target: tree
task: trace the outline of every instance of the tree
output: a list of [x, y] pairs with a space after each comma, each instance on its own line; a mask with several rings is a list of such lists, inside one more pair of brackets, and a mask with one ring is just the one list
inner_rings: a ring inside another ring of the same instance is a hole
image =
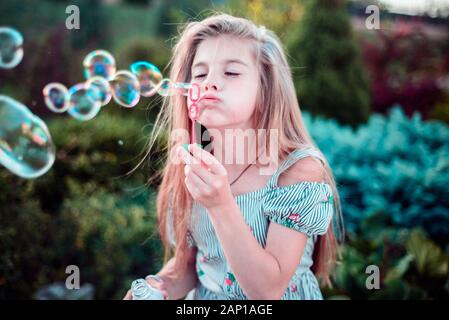
[[303, 17], [293, 31], [288, 41], [290, 57], [294, 59], [291, 63], [294, 73], [295, 85], [301, 107], [315, 114], [334, 118], [342, 124], [349, 124], [354, 127], [359, 123], [364, 122], [368, 119], [370, 112], [370, 105], [369, 84], [363, 68], [357, 43], [354, 36], [346, 9], [346, 2], [342, 0], [318, 0], [314, 1], [308, 0], [305, 4]]
[[222, 11], [249, 19], [258, 25], [262, 25], [276, 33], [276, 34], [283, 42], [289, 33], [293, 25], [297, 24], [303, 13], [303, 0], [253, 0], [249, 1], [233, 0], [228, 0], [223, 6], [219, 7]]
[[[443, 43], [438, 40], [433, 40], [424, 30], [423, 26], [419, 23], [412, 23], [397, 21], [393, 30], [381, 30], [377, 31], [374, 39], [367, 39], [362, 42], [364, 62], [369, 72], [373, 95], [372, 104], [373, 111], [377, 113], [386, 113], [395, 104], [401, 105], [407, 115], [411, 116], [416, 112], [420, 112], [424, 119], [437, 115], [432, 110], [438, 104], [444, 101], [444, 88], [438, 83], [443, 79], [449, 70], [444, 67]], [[444, 116], [444, 108], [437, 113]]]

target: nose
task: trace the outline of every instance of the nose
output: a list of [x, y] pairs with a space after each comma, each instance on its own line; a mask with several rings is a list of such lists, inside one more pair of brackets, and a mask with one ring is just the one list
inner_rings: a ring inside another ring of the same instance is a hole
[[219, 84], [218, 83], [217, 75], [211, 70], [203, 83], [203, 88], [204, 92], [213, 91], [218, 91], [221, 89]]
[[209, 81], [204, 84], [204, 91], [208, 91], [212, 90], [214, 91], [218, 91], [219, 88], [217, 84], [215, 83], [209, 82]]

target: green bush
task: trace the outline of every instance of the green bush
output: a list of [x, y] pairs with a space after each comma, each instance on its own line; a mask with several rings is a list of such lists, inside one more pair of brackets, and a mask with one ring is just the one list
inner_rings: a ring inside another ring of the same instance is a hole
[[[160, 266], [161, 248], [159, 240], [154, 233], [155, 227], [154, 186], [146, 186], [146, 178], [158, 169], [159, 163], [147, 163], [132, 174], [128, 174], [142, 158], [149, 128], [142, 120], [110, 112], [105, 108], [93, 121], [81, 122], [61, 116], [47, 122], [57, 149], [56, 161], [48, 173], [34, 180], [25, 180], [17, 177], [5, 170], [0, 170], [0, 240], [1, 251], [0, 260], [0, 299], [32, 298], [38, 289], [53, 282], [64, 281], [66, 277], [65, 270], [66, 266], [73, 264], [80, 266], [81, 283], [91, 283], [95, 286], [96, 299], [120, 298], [134, 277], [154, 271]], [[152, 154], [154, 160], [160, 157], [160, 149], [158, 145]]]
[[336, 121], [313, 118], [305, 113], [305, 122], [316, 142], [327, 158], [334, 172], [341, 197], [346, 228], [351, 232], [358, 232], [363, 220], [380, 211], [386, 211], [392, 225], [404, 228], [422, 227], [435, 241], [441, 244], [449, 243], [449, 191], [447, 187], [449, 179], [449, 127], [443, 123], [434, 121], [425, 122], [417, 112], [411, 119], [405, 115], [400, 107], [391, 108], [389, 116], [373, 115], [367, 124], [361, 126], [356, 130], [339, 125]]
[[[145, 179], [161, 166], [162, 150], [166, 137], [160, 139], [151, 155], [155, 162], [147, 162], [132, 174], [127, 175], [144, 155], [146, 139], [152, 127], [138, 117], [130, 116], [130, 110], [121, 109], [111, 110], [108, 105], [94, 120], [82, 122], [60, 116], [47, 121], [57, 149], [56, 162], [48, 173], [36, 180], [25, 180], [15, 176], [4, 169], [0, 170], [0, 299], [33, 298], [38, 289], [66, 280], [65, 267], [72, 264], [80, 266], [81, 284], [93, 284], [96, 299], [122, 298], [132, 279], [158, 270], [161, 265], [162, 252], [161, 244], [156, 233], [155, 198], [158, 181], [147, 187]], [[388, 117], [373, 115], [368, 123], [355, 130], [339, 125], [336, 121], [313, 118], [304, 113], [306, 125], [333, 168], [342, 199], [343, 211], [348, 237], [343, 249], [343, 262], [337, 270], [336, 287], [325, 291], [326, 297], [333, 298], [345, 297], [362, 299], [395, 298], [447, 298], [448, 278], [449, 209], [447, 183], [449, 179], [447, 170], [449, 155], [449, 127], [439, 122], [423, 122], [418, 114], [409, 120], [399, 108], [393, 108]], [[371, 264], [378, 265], [381, 272], [381, 290], [367, 290], [365, 268]], [[412, 231], [413, 227], [424, 231]]]
[[[444, 253], [439, 246], [427, 238], [426, 234], [420, 229], [406, 229], [394, 227], [386, 227], [384, 213], [380, 213], [364, 221], [361, 232], [357, 234], [352, 234], [342, 249], [342, 263], [336, 268], [335, 286], [331, 289], [324, 288], [324, 295], [330, 299], [339, 299], [343, 298], [361, 299], [449, 299], [449, 246]], [[379, 270], [379, 288], [373, 289], [368, 289], [366, 284], [368, 276], [372, 274], [366, 268], [371, 265], [377, 266]]]
[[122, 298], [134, 278], [158, 271], [162, 261], [161, 245], [156, 233], [156, 222], [154, 200], [154, 193], [150, 193], [144, 190], [130, 192], [120, 195], [108, 193], [104, 190], [98, 190], [95, 184], [88, 185], [72, 182], [71, 191], [72, 197], [63, 202], [59, 224], [65, 228], [57, 234], [62, 242], [67, 245], [65, 252], [61, 252], [68, 264], [73, 264], [79, 266], [82, 281], [93, 284], [95, 288], [97, 298]]
[[38, 200], [33, 197], [33, 185], [27, 181], [23, 181], [2, 169], [0, 173], [0, 245], [1, 249], [0, 260], [0, 299], [31, 298], [35, 290], [41, 285], [45, 284], [47, 279], [53, 276], [54, 268], [51, 266], [55, 251], [47, 249], [51, 244], [49, 237], [52, 233], [51, 226], [52, 216], [48, 213], [43, 211]]

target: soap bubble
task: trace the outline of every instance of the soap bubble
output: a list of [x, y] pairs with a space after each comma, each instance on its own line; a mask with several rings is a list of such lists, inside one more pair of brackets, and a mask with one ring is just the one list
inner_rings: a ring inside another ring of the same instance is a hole
[[171, 79], [164, 78], [160, 83], [158, 87], [157, 88], [157, 92], [162, 96], [168, 96], [181, 95], [188, 96], [189, 94], [189, 89], [190, 89], [192, 85], [188, 83], [182, 83], [180, 82], [176, 83], [170, 80]]
[[175, 90], [174, 94], [178, 95], [182, 95], [187, 96], [189, 95], [189, 91], [192, 87], [193, 86], [189, 83], [183, 83], [179, 82], [174, 84], [174, 90]]
[[0, 95], [0, 163], [13, 173], [24, 178], [35, 178], [40, 176], [47, 172], [53, 164], [55, 159], [55, 147], [47, 127], [45, 123], [31, 112], [28, 108], [19, 102], [7, 96]]
[[99, 112], [101, 107], [101, 103], [99, 99], [100, 93], [96, 86], [90, 86], [88, 89], [84, 83], [79, 83], [70, 88], [68, 93], [69, 95], [69, 105], [68, 113], [74, 118], [78, 120], [84, 121], [89, 120], [95, 117]]
[[52, 111], [58, 113], [62, 113], [66, 111], [70, 107], [68, 96], [68, 89], [63, 85], [59, 83], [49, 83], [44, 87], [43, 92], [45, 102], [48, 108]]
[[7, 27], [0, 27], [0, 68], [10, 69], [16, 66], [20, 63], [22, 59], [24, 54], [23, 49], [23, 38], [21, 34], [17, 30]]
[[87, 89], [89, 89], [93, 86], [97, 88], [99, 93], [99, 97], [98, 98], [101, 104], [101, 106], [104, 106], [109, 103], [112, 97], [110, 84], [109, 83], [106, 79], [98, 76], [95, 76], [86, 81], [85, 85]]
[[85, 58], [83, 62], [85, 79], [88, 79], [95, 76], [99, 76], [104, 78], [110, 80], [116, 71], [116, 63], [114, 57], [108, 52], [104, 50], [96, 50], [89, 53]]
[[161, 82], [157, 89], [158, 94], [159, 94], [162, 96], [170, 96], [174, 95], [174, 84], [170, 79], [164, 78]]
[[131, 64], [130, 69], [133, 74], [137, 77], [140, 84], [141, 89], [140, 94], [145, 97], [149, 97], [153, 95], [157, 92], [157, 87], [163, 78], [162, 74], [158, 68], [154, 65], [148, 62], [142, 61], [138, 61]]
[[130, 108], [135, 106], [139, 102], [140, 96], [140, 85], [138, 80], [136, 76], [129, 71], [123, 70], [117, 72], [113, 77], [110, 82], [111, 86], [112, 95], [115, 101], [122, 106]]

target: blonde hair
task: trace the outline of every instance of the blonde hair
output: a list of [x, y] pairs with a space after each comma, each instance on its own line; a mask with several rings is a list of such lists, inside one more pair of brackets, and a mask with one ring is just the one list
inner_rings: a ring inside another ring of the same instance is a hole
[[[225, 34], [252, 40], [260, 76], [258, 98], [253, 116], [255, 126], [269, 133], [271, 128], [278, 130], [278, 143], [279, 149], [276, 154], [281, 161], [292, 151], [298, 148], [314, 147], [319, 150], [308, 133], [303, 121], [295, 92], [290, 69], [280, 42], [274, 33], [264, 27], [258, 27], [252, 22], [246, 19], [220, 13], [216, 13], [200, 22], [188, 22], [181, 31], [179, 39], [173, 49], [173, 54], [169, 63], [170, 71], [169, 78], [175, 82], [191, 82], [190, 70], [199, 43], [205, 39]], [[176, 256], [176, 270], [184, 270], [187, 266], [187, 251], [188, 247], [187, 236], [189, 229], [193, 201], [185, 185], [179, 182], [184, 180], [183, 165], [166, 161], [164, 169], [155, 175], [162, 175], [162, 180], [159, 188], [156, 202], [158, 221], [158, 228], [164, 247], [164, 264], [175, 252]], [[314, 251], [314, 263], [311, 270], [327, 284], [331, 286], [330, 273], [335, 263], [338, 245], [334, 232], [334, 221], [336, 216], [340, 235], [343, 236], [343, 230], [340, 200], [332, 172], [324, 156], [321, 153], [326, 174], [326, 182], [331, 185], [333, 192], [333, 202], [335, 215], [326, 234], [318, 238]], [[171, 96], [164, 98], [161, 110], [156, 120], [148, 150], [152, 148], [157, 136], [182, 129], [190, 133], [190, 120], [188, 116], [186, 96]], [[166, 155], [170, 155], [179, 143], [189, 143], [188, 137], [181, 137], [176, 140], [169, 140], [166, 150]], [[176, 242], [174, 252], [169, 240], [168, 225], [171, 221]], [[266, 139], [265, 146], [268, 151], [270, 139]]]

